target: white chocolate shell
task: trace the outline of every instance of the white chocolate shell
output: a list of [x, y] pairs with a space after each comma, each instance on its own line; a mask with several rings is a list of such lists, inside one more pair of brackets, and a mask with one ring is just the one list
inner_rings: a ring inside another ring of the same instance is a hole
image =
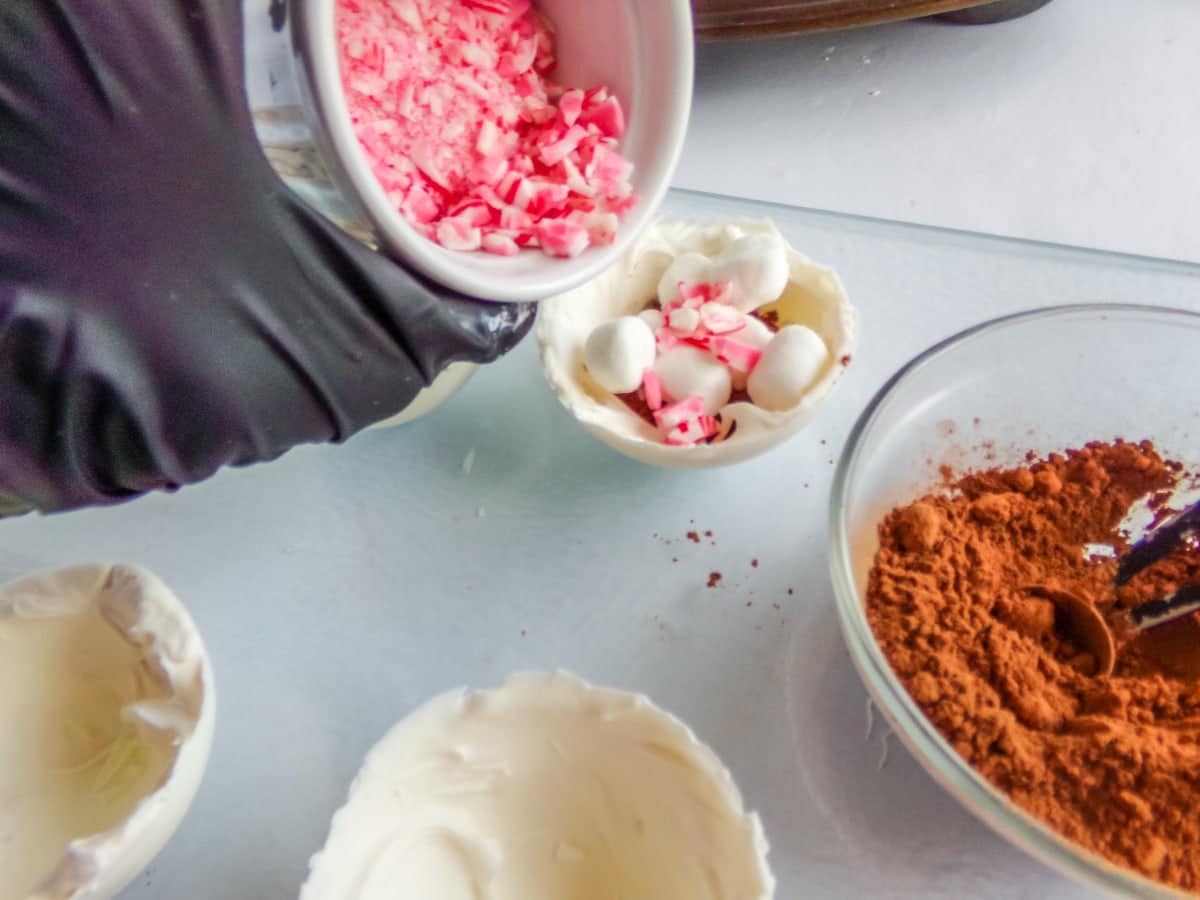
[[689, 728], [641, 695], [593, 686], [570, 674], [522, 673], [488, 692], [453, 691], [435, 698], [402, 720], [370, 751], [343, 807], [335, 815], [325, 847], [314, 856], [299, 900], [382, 900], [398, 896], [436, 900], [526, 900], [534, 896], [574, 900], [617, 897], [704, 900], [772, 900], [775, 884], [767, 862], [768, 847], [757, 815], [747, 812], [731, 774]]
[[662, 442], [654, 428], [591, 378], [584, 362], [583, 346], [594, 327], [623, 315], [635, 315], [655, 298], [660, 280], [675, 258], [690, 251], [716, 258], [730, 243], [746, 235], [782, 236], [771, 222], [739, 219], [712, 223], [673, 222], [656, 224], [622, 259], [586, 285], [543, 302], [539, 311], [537, 337], [545, 376], [564, 407], [593, 435], [619, 452], [644, 462], [671, 467], [707, 467], [741, 462], [776, 446], [807, 425], [829, 397], [857, 350], [858, 317], [837, 274], [787, 246], [790, 278], [781, 297], [757, 310], [776, 314], [779, 326], [804, 324], [817, 333], [829, 348], [829, 361], [800, 402], [790, 409], [772, 412], [742, 401], [725, 407], [723, 433], [729, 435], [710, 444], [671, 446]]
[[211, 746], [215, 714], [213, 678], [202, 640], [181, 602], [157, 577], [142, 569], [121, 565], [86, 565], [34, 574], [0, 587], [0, 794], [7, 801], [0, 805], [0, 900], [109, 900], [123, 890], [165, 845], [181, 821], [201, 781]]
[[457, 362], [451, 364], [434, 378], [432, 383], [420, 391], [409, 406], [397, 414], [370, 426], [371, 429], [384, 429], [406, 424], [433, 412], [458, 393], [477, 372], [478, 366], [471, 363]]

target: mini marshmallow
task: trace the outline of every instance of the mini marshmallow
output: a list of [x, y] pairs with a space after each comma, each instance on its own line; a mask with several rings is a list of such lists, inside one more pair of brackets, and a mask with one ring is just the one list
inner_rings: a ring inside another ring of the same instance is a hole
[[656, 349], [654, 333], [644, 320], [637, 316], [624, 316], [599, 326], [592, 331], [585, 344], [585, 364], [593, 379], [604, 389], [617, 394], [635, 391], [641, 385], [644, 372], [655, 363]]
[[744, 326], [745, 317], [735, 309], [723, 302], [710, 301], [702, 304], [697, 311], [699, 319], [710, 334], [731, 334], [741, 330]]
[[786, 245], [779, 236], [768, 234], [752, 234], [739, 238], [732, 243], [713, 261], [708, 277], [715, 282], [731, 282], [733, 287], [730, 303], [744, 313], [778, 299], [787, 287], [790, 276]]
[[825, 366], [830, 353], [822, 339], [811, 329], [802, 325], [788, 325], [776, 333], [764, 349], [761, 358], [747, 380], [747, 389], [753, 404], [770, 411], [784, 411], [796, 406]]
[[658, 283], [657, 292], [660, 303], [664, 307], [678, 299], [680, 295], [679, 284], [702, 284], [713, 280], [709, 277], [712, 264], [708, 257], [696, 252], [687, 252], [675, 257], [670, 264]]
[[693, 396], [700, 396], [704, 414], [712, 416], [728, 403], [732, 392], [731, 377], [728, 368], [705, 350], [690, 345], [682, 344], [662, 353], [654, 364], [654, 368], [661, 381], [663, 393], [670, 399], [677, 402]]

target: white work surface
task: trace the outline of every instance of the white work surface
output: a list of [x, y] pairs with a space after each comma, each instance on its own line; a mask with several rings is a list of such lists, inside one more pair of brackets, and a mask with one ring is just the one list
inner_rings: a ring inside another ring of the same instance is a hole
[[1021, 19], [987, 26], [962, 26], [931, 20], [773, 41], [703, 45], [698, 53], [695, 100], [688, 143], [675, 181], [679, 186], [825, 209], [1200, 262], [1200, 53], [1200, 4], [1192, 0], [1053, 0], [1049, 5]]
[[[855, 417], [890, 373], [930, 342], [985, 317], [1044, 303], [1127, 300], [1200, 308], [1200, 269], [1049, 248], [675, 193], [666, 212], [679, 216], [771, 215], [791, 241], [839, 269], [863, 319], [863, 344], [831, 403], [809, 429], [772, 453], [734, 468], [687, 472], [650, 468], [614, 454], [571, 421], [545, 385], [532, 341], [485, 371], [437, 413], [401, 429], [363, 433], [341, 447], [304, 447], [267, 466], [225, 472], [203, 485], [109, 509], [3, 523], [0, 577], [87, 560], [137, 561], [159, 573], [187, 602], [209, 645], [219, 689], [216, 742], [205, 782], [178, 835], [126, 896], [127, 900], [292, 899], [367, 749], [398, 719], [433, 694], [458, 685], [494, 686], [515, 670], [567, 668], [595, 681], [644, 692], [691, 724], [728, 764], [768, 830], [781, 900], [803, 897], [992, 898], [1089, 896], [991, 834], [925, 775], [876, 715], [870, 729], [866, 695], [839, 637], [827, 567], [827, 499], [836, 456]], [[720, 587], [705, 586], [712, 571], [723, 573]]]
[[[188, 603], [210, 646], [220, 693], [216, 744], [205, 782], [178, 836], [125, 896], [130, 900], [270, 900], [293, 897], [366, 750], [395, 720], [435, 693], [457, 685], [492, 686], [517, 669], [565, 667], [597, 681], [645, 692], [693, 725], [728, 763], [769, 832], [781, 897], [1081, 897], [1089, 895], [1005, 844], [943, 793], [877, 721], [869, 733], [866, 696], [838, 636], [826, 561], [826, 506], [834, 460], [856, 414], [895, 367], [937, 338], [997, 313], [1048, 303], [1120, 299], [1200, 307], [1200, 278], [1195, 271], [818, 215], [772, 213], [798, 247], [839, 269], [864, 319], [861, 351], [831, 404], [809, 430], [772, 454], [733, 469], [684, 473], [648, 468], [613, 454], [575, 426], [544, 387], [532, 341], [484, 373], [440, 412], [400, 430], [362, 434], [344, 447], [303, 448], [268, 466], [224, 473], [204, 485], [112, 509], [3, 523], [0, 576], [94, 559], [146, 563]], [[681, 185], [915, 220], [1200, 260], [1194, 162], [1200, 77], [1200, 9], [1190, 0], [1059, 0], [1025, 21], [971, 29], [924, 23], [804, 39], [702, 48], [693, 126], [677, 182]], [[667, 211], [679, 214], [755, 213], [750, 206], [675, 195]], [[289, 87], [254, 65], [250, 93], [287, 105]], [[266, 0], [251, 0], [251, 45], [277, 60], [264, 29]], [[692, 529], [714, 533], [696, 545], [684, 537]], [[721, 588], [705, 587], [710, 570], [724, 574]]]

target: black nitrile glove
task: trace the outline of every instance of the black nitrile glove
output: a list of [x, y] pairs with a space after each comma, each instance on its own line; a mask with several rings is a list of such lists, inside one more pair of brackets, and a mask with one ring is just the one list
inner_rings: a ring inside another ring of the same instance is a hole
[[348, 237], [290, 193], [271, 169], [254, 135], [243, 87], [241, 0], [1, 0], [0, 5], [0, 513], [82, 507], [199, 481], [223, 466], [273, 459], [297, 443], [335, 441], [400, 410], [444, 367], [454, 361], [489, 362], [514, 346], [531, 325], [532, 308], [453, 298]]

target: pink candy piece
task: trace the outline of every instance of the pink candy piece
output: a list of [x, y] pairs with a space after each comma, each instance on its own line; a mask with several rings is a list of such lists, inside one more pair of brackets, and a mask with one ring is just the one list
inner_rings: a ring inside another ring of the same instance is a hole
[[702, 397], [692, 396], [671, 405], [663, 407], [653, 413], [664, 442], [670, 445], [693, 445], [709, 438], [718, 433], [720, 425], [715, 418], [704, 414]]
[[[730, 282], [693, 283], [679, 282], [679, 298], [661, 305], [661, 326], [655, 321], [656, 354], [660, 355], [682, 344], [694, 346], [709, 353], [733, 373], [746, 376], [758, 365], [763, 351], [732, 336], [746, 327], [746, 316], [728, 303], [732, 287]], [[691, 396], [670, 405], [664, 405], [665, 397], [661, 379], [653, 368], [646, 368], [641, 387], [646, 405], [652, 413], [661, 438], [667, 445], [688, 446], [709, 440], [720, 432], [721, 423], [717, 418], [704, 413], [703, 399], [699, 396]]]
[[527, 0], [338, 0], [337, 27], [344, 87], [354, 129], [376, 177], [403, 217], [446, 247], [511, 255], [513, 247], [538, 247], [553, 256], [575, 256], [591, 245], [612, 243], [620, 220], [638, 200], [629, 185], [630, 167], [616, 146], [626, 126], [620, 102], [604, 87], [566, 90], [546, 78], [556, 65], [552, 33]]
[[550, 167], [555, 165], [575, 154], [582, 142], [589, 136], [587, 130], [580, 126], [574, 125], [554, 141], [542, 147], [538, 157], [539, 161], [545, 166]]
[[579, 255], [589, 244], [588, 230], [579, 223], [565, 219], [545, 220], [536, 225], [538, 238], [543, 251], [549, 255], [562, 258], [570, 258]]
[[569, 127], [577, 122], [583, 110], [585, 95], [583, 91], [578, 89], [573, 89], [564, 92], [559, 99], [558, 114], [563, 123]]
[[729, 334], [740, 330], [746, 326], [742, 314], [737, 310], [723, 303], [713, 302], [703, 303], [699, 310], [700, 320], [709, 333], [716, 335]]
[[463, 0], [464, 5], [477, 9], [499, 15], [505, 15], [514, 18], [524, 15], [531, 5], [531, 0]]
[[743, 374], [749, 374], [757, 364], [762, 354], [762, 350], [732, 338], [721, 336], [714, 336], [708, 340], [709, 350], [717, 360], [728, 366], [731, 370]]
[[656, 335], [656, 352], [660, 355], [677, 346], [681, 343], [680, 338], [665, 329], [660, 331]]
[[482, 249], [487, 252], [502, 256], [514, 256], [518, 254], [520, 249], [514, 238], [497, 231], [491, 231], [482, 236], [481, 243]]
[[619, 226], [619, 219], [615, 214], [597, 211], [592, 211], [584, 213], [573, 213], [571, 217], [581, 223], [587, 230], [590, 244], [600, 246], [613, 243]]
[[663, 407], [664, 399], [661, 380], [653, 368], [647, 368], [644, 374], [642, 387], [645, 401], [651, 411], [658, 411]]
[[437, 225], [435, 233], [437, 241], [449, 250], [478, 250], [482, 245], [482, 235], [479, 228], [464, 220], [452, 218], [445, 218]]
[[603, 135], [613, 138], [618, 138], [623, 135], [625, 128], [624, 114], [619, 102], [616, 98], [608, 97], [601, 102], [592, 106], [582, 113], [580, 117], [583, 124], [595, 126]]
[[681, 281], [678, 286], [681, 300], [691, 303], [697, 308], [702, 304], [712, 302], [721, 303], [728, 302], [732, 286], [732, 282], [702, 283], [692, 284]]
[[654, 413], [655, 422], [662, 428], [669, 430], [688, 420], [697, 418], [703, 414], [703, 399], [698, 396], [691, 396], [670, 405], [663, 407]]

